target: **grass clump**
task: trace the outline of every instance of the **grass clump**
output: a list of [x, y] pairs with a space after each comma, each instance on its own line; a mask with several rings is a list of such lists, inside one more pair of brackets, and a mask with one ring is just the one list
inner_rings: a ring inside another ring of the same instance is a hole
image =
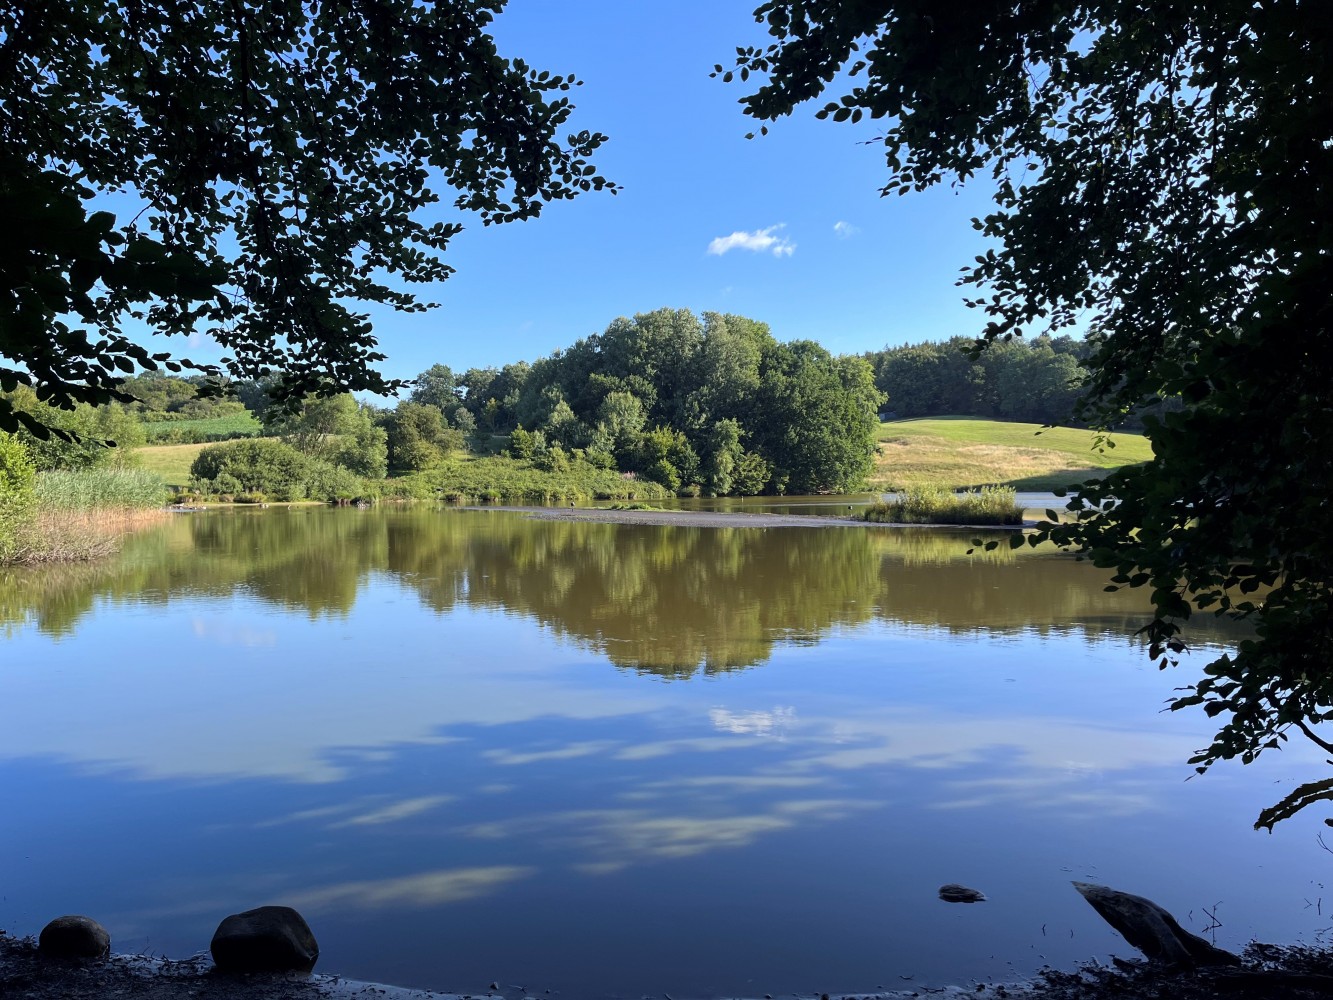
[[964, 525], [1020, 525], [1023, 520], [1023, 511], [1016, 501], [1016, 492], [1013, 488], [991, 486], [958, 494], [939, 486], [915, 485], [902, 490], [895, 499], [871, 504], [858, 516], [863, 520], [879, 523]]

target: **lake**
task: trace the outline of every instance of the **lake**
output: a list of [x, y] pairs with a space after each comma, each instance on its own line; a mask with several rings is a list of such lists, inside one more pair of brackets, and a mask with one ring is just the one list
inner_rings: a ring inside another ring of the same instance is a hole
[[[116, 950], [181, 957], [204, 949], [221, 916], [268, 902], [297, 906], [321, 941], [320, 971], [429, 989], [483, 992], [492, 981], [584, 997], [711, 997], [891, 989], [1020, 978], [1039, 967], [1132, 952], [1068, 885], [1078, 878], [1149, 896], [1227, 948], [1250, 939], [1321, 941], [1331, 928], [1319, 809], [1259, 834], [1251, 822], [1297, 782], [1327, 775], [1321, 757], [1299, 745], [1195, 778], [1185, 760], [1212, 733], [1202, 713], [1163, 713], [1165, 699], [1236, 633], [1217, 628], [1178, 671], [1159, 672], [1129, 635], [1146, 617], [1142, 594], [1103, 592], [1104, 574], [1055, 551], [964, 555], [970, 533], [932, 529], [699, 528], [540, 521], [501, 511], [301, 508], [183, 514], [131, 540], [119, 557], [102, 564], [0, 573], [0, 928], [27, 935], [60, 913], [85, 912], [108, 926]], [[989, 901], [971, 906], [939, 902], [937, 887], [951, 881], [982, 889]]]

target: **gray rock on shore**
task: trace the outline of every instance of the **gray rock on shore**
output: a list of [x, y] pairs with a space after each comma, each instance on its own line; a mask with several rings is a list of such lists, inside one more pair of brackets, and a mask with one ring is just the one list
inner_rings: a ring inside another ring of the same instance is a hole
[[107, 957], [110, 950], [110, 935], [97, 921], [83, 915], [65, 915], [50, 921], [41, 931], [39, 937], [39, 948], [42, 954], [51, 957], [66, 959], [98, 959]]
[[296, 910], [285, 906], [264, 906], [223, 918], [212, 939], [210, 949], [216, 967], [221, 971], [246, 973], [254, 972], [310, 971], [319, 957], [318, 943], [307, 923]]
[[939, 897], [942, 901], [954, 903], [973, 903], [986, 901], [986, 896], [978, 890], [958, 884], [950, 883], [940, 887], [938, 891]]

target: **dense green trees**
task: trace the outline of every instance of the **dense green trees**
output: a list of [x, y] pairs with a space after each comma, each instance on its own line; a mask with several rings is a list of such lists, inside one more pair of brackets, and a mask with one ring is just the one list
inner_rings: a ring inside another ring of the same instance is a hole
[[[985, 318], [982, 346], [1086, 322], [1097, 334], [1079, 411], [1101, 427], [1141, 412], [1155, 459], [1083, 486], [1070, 505], [1072, 520], [1039, 532], [1115, 571], [1116, 584], [1150, 587], [1157, 615], [1145, 631], [1164, 664], [1188, 647], [1187, 620], [1198, 614], [1225, 614], [1252, 622], [1255, 637], [1213, 660], [1173, 707], [1201, 705], [1222, 727], [1193, 761], [1201, 770], [1224, 758], [1249, 760], [1299, 730], [1333, 753], [1314, 727], [1333, 718], [1333, 524], [1326, 507], [1333, 490], [1333, 410], [1323, 351], [1333, 323], [1333, 143], [1333, 22], [1323, 5], [1306, 0], [1080, 1], [1066, 4], [968, 0], [926, 8], [903, 0], [772, 0], [755, 10], [773, 43], [740, 50], [733, 75], [759, 83], [742, 102], [746, 113], [767, 123], [823, 96], [821, 118], [878, 121], [888, 172], [884, 193], [901, 193], [988, 171], [995, 185], [995, 210], [974, 224], [994, 243], [964, 278]], [[1333, 789], [1331, 782], [1299, 790], [1261, 820], [1267, 824]], [[1179, 400], [1177, 408], [1152, 411], [1163, 400]]]
[[[487, 29], [504, 0], [461, 0], [443, 5], [384, 0], [372, 4], [290, 3], [273, 0], [136, 3], [97, 0], [79, 4], [0, 4], [0, 216], [7, 224], [0, 250], [0, 391], [29, 385], [58, 406], [129, 399], [118, 380], [141, 369], [190, 365], [136, 344], [123, 333], [123, 322], [138, 313], [157, 334], [205, 332], [228, 349], [227, 369], [243, 378], [271, 377], [276, 398], [334, 389], [383, 391], [397, 386], [372, 368], [382, 357], [358, 301], [417, 311], [422, 304], [397, 282], [440, 281], [452, 271], [440, 258], [460, 224], [422, 221], [418, 213], [448, 192], [456, 208], [491, 224], [534, 218], [547, 203], [610, 186], [587, 160], [606, 138], [587, 131], [563, 134], [573, 107], [567, 94], [577, 82], [501, 56]], [[0, 398], [0, 429], [41, 431], [38, 418]], [[88, 212], [90, 199], [115, 190], [138, 202], [119, 220], [107, 211]]]
[[[579, 450], [595, 463], [615, 462], [619, 467], [674, 489], [719, 494], [762, 491], [831, 492], [859, 488], [870, 466], [877, 407], [881, 401], [869, 365], [860, 358], [837, 358], [812, 342], [780, 343], [761, 322], [708, 312], [699, 318], [687, 310], [664, 309], [613, 321], [605, 330], [531, 365], [512, 405], [503, 406], [526, 431], [541, 431], [541, 443]], [[497, 422], [503, 408], [492, 394], [498, 379], [468, 392], [467, 406]], [[532, 447], [525, 435], [519, 448]]]
[[892, 347], [866, 355], [875, 372], [875, 386], [889, 398], [886, 408], [900, 418], [946, 415], [964, 415], [1061, 425], [1079, 422], [1076, 413], [1081, 397], [1080, 386], [1084, 376], [1079, 362], [1093, 349], [1088, 342], [1065, 335], [1059, 337], [1039, 336], [1030, 341], [1014, 340], [997, 344], [980, 355], [975, 355], [975, 338], [955, 337], [941, 343], [929, 342]]
[[144, 443], [145, 435], [142, 425], [131, 410], [117, 403], [100, 406], [78, 404], [69, 409], [58, 409], [39, 400], [35, 392], [25, 386], [19, 386], [14, 391], [0, 394], [0, 402], [13, 412], [27, 415], [34, 426], [56, 429], [56, 433], [39, 434], [30, 429], [28, 423], [21, 424], [16, 433], [39, 471], [55, 469], [83, 469], [101, 465], [117, 465], [126, 462], [132, 449]]
[[737, 316], [664, 309], [612, 321], [605, 330], [538, 361], [456, 373], [438, 363], [418, 377], [412, 396], [387, 417], [391, 466], [401, 470], [426, 469], [463, 445], [464, 431], [475, 445], [493, 433], [509, 432], [511, 455], [553, 470], [580, 458], [601, 469], [615, 468], [688, 493], [832, 492], [859, 488], [870, 468], [877, 409], [882, 400], [869, 365], [861, 358], [834, 358], [814, 342], [780, 343], [764, 324]]

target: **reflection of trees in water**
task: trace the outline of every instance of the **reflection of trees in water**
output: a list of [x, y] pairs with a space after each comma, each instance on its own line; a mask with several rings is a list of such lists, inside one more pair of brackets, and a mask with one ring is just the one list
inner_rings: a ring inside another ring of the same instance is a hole
[[424, 509], [349, 511], [298, 508], [286, 511], [218, 513], [187, 517], [133, 540], [120, 558], [102, 564], [0, 574], [0, 624], [33, 620], [45, 634], [67, 634], [98, 600], [162, 603], [183, 597], [224, 597], [240, 591], [277, 606], [314, 616], [347, 614], [370, 574], [385, 573], [415, 591], [426, 606], [442, 614], [460, 605], [528, 616], [622, 666], [673, 678], [762, 664], [777, 643], [817, 643], [831, 628], [876, 621], [957, 631], [1076, 630], [1124, 636], [1142, 617], [1143, 604], [1135, 592], [1104, 593], [1102, 573], [1066, 557], [1003, 549], [983, 557], [966, 557], [968, 533], [896, 529], [701, 529], [532, 520], [500, 512], [448, 512]]

